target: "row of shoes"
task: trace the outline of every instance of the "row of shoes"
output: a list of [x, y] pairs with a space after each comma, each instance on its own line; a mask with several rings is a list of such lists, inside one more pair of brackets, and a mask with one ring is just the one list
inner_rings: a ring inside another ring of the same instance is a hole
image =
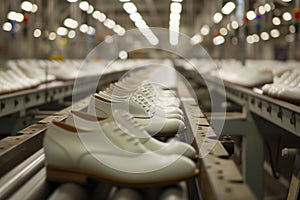
[[47, 175], [49, 180], [66, 182], [70, 181], [84, 183], [89, 178], [99, 180], [106, 180], [114, 183], [130, 185], [155, 184], [164, 184], [188, 179], [198, 174], [198, 170], [193, 160], [197, 159], [196, 150], [189, 144], [172, 139], [162, 143], [156, 136], [174, 136], [178, 133], [182, 133], [184, 129], [183, 114], [179, 107], [180, 103], [174, 92], [160, 85], [146, 81], [153, 69], [139, 70], [111, 85], [104, 90], [91, 96], [87, 112], [71, 111], [65, 122], [51, 122], [44, 139], [44, 147], [47, 163]]
[[275, 76], [272, 84], [266, 84], [262, 87], [263, 93], [272, 97], [276, 98], [290, 101], [295, 102], [300, 102], [300, 70], [299, 68], [295, 68], [293, 69], [289, 69], [282, 73]]

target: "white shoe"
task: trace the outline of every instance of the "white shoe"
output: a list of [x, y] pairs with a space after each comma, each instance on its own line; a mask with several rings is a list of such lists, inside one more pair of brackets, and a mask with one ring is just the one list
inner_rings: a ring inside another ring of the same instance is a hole
[[[88, 178], [99, 180], [106, 180], [117, 183], [126, 184], [151, 184], [175, 182], [195, 176], [198, 172], [194, 163], [189, 159], [185, 157], [179, 157], [175, 155], [170, 155], [166, 156], [153, 153], [146, 153], [136, 154], [118, 150], [115, 146], [108, 143], [104, 134], [100, 134], [94, 131], [79, 130], [72, 126], [59, 122], [52, 122], [49, 126], [44, 139], [44, 147], [47, 169], [47, 176], [49, 180], [56, 181], [69, 181], [85, 183]], [[131, 145], [136, 145], [136, 142], [131, 142]], [[126, 146], [129, 146], [129, 140]]]
[[[197, 158], [196, 152], [194, 148], [190, 145], [179, 141], [173, 140], [171, 142], [165, 143], [155, 139], [148, 134], [143, 127], [138, 124], [130, 114], [125, 111], [118, 110], [114, 112], [113, 116], [109, 116], [118, 124], [128, 130], [127, 134], [132, 137], [140, 140], [140, 142], [149, 150], [161, 154], [169, 155], [174, 154], [183, 155], [192, 159]], [[102, 118], [86, 113], [75, 111], [71, 111], [66, 120], [66, 123], [76, 127], [85, 129], [90, 130], [96, 130], [100, 128], [103, 123], [109, 119], [106, 118]], [[113, 135], [107, 137], [115, 137]]]
[[155, 115], [150, 112], [150, 107], [144, 104], [143, 103], [142, 107], [138, 105], [133, 101], [121, 102], [116, 101], [112, 102], [107, 100], [96, 94], [91, 96], [90, 101], [88, 108], [88, 112], [95, 115], [100, 116], [104, 116], [111, 115], [113, 110], [124, 110], [129, 109], [129, 113], [133, 115], [134, 119], [140, 123], [146, 130], [149, 134], [153, 135], [157, 134], [157, 136], [173, 136], [178, 133], [185, 129], [185, 126], [182, 120], [174, 118], [166, 118]]

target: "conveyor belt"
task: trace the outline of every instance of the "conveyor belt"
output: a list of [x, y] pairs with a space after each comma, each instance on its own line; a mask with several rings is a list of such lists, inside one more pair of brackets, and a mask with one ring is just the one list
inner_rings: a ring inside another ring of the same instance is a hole
[[[224, 83], [225, 87], [226, 93], [227, 98], [242, 106], [252, 112], [280, 127], [294, 134], [300, 138], [300, 107], [294, 104], [285, 101], [279, 100], [273, 98], [256, 92], [259, 89], [252, 89], [239, 86], [231, 83], [226, 82]], [[214, 90], [220, 92], [222, 95], [219, 85], [215, 82], [213, 77], [207, 76], [206, 80], [210, 82]]]

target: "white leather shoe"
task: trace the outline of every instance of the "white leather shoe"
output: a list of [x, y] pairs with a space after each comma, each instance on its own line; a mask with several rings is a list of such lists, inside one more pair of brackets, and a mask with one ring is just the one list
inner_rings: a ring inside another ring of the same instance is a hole
[[114, 101], [114, 102], [104, 99], [100, 96], [96, 94], [91, 96], [90, 101], [88, 108], [88, 112], [95, 115], [100, 116], [104, 116], [111, 115], [113, 110], [124, 110], [129, 109], [129, 113], [133, 115], [134, 119], [140, 123], [144, 127], [148, 133], [152, 135], [163, 136], [173, 136], [178, 133], [179, 133], [186, 128], [182, 120], [174, 118], [165, 118], [155, 115], [150, 112], [150, 108], [146, 105], [142, 105], [144, 109], [137, 105], [133, 101], [123, 102]]
[[47, 176], [48, 180], [56, 181], [85, 183], [87, 179], [106, 180], [116, 183], [137, 185], [175, 182], [195, 176], [198, 172], [194, 163], [189, 159], [185, 157], [179, 157], [175, 155], [170, 155], [166, 156], [153, 153], [146, 153], [136, 154], [125, 151], [121, 151], [105, 139], [104, 134], [100, 134], [94, 131], [79, 130], [72, 126], [59, 122], [52, 122], [48, 128], [44, 138], [44, 148], [46, 160]]
[[[127, 134], [132, 137], [140, 140], [140, 142], [149, 150], [161, 154], [169, 155], [174, 154], [183, 155], [192, 159], [196, 159], [198, 157], [194, 148], [190, 145], [179, 141], [173, 140], [171, 142], [165, 143], [153, 138], [146, 132], [144, 128], [139, 125], [130, 114], [125, 111], [116, 110], [111, 118], [118, 124], [128, 130]], [[87, 113], [75, 111], [71, 111], [66, 120], [66, 123], [79, 128], [90, 130], [98, 130], [104, 122], [107, 121], [107, 118], [103, 118], [95, 116], [96, 115], [91, 115]], [[115, 137], [113, 135], [107, 137]]]

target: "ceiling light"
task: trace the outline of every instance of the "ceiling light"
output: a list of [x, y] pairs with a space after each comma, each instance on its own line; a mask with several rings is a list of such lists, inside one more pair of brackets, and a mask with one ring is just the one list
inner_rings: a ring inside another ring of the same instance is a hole
[[110, 29], [114, 29], [113, 28], [115, 25], [116, 24], [115, 21], [114, 21], [110, 19], [106, 19], [103, 24], [105, 24], [103, 25]]
[[96, 31], [94, 27], [90, 26], [89, 25], [87, 32], [88, 35], [94, 35]]
[[289, 32], [291, 33], [295, 33], [296, 31], [296, 29], [294, 25], [290, 25], [289, 28]]
[[203, 37], [201, 35], [197, 34], [193, 36], [190, 40], [191, 45], [196, 45], [202, 42], [203, 41]]
[[68, 2], [73, 3], [77, 2], [79, 0], [67, 0]]
[[221, 28], [220, 31], [219, 31], [221, 35], [225, 36], [229, 33], [228, 32], [226, 28]]
[[139, 28], [143, 28], [147, 26], [146, 22], [144, 20], [140, 20], [135, 22], [135, 26]]
[[253, 10], [249, 10], [251, 11], [248, 11], [246, 15], [247, 19], [251, 21], [252, 20], [256, 18], [256, 14]]
[[123, 28], [119, 25], [115, 25], [113, 28], [113, 30], [116, 34], [117, 33]]
[[289, 21], [293, 18], [292, 17], [291, 13], [287, 12], [285, 12], [284, 14], [283, 12], [282, 18], [283, 16], [283, 20], [288, 21]]
[[118, 0], [123, 3], [125, 2], [129, 2], [131, 0]]
[[170, 8], [171, 13], [179, 13], [177, 14], [181, 13], [182, 9], [182, 7], [181, 3], [176, 2], [172, 2], [174, 3], [171, 3]]
[[92, 17], [97, 20], [101, 14], [101, 12], [97, 10], [93, 12]]
[[52, 40], [51, 41], [56, 39], [56, 34], [54, 32], [50, 32], [48, 38], [50, 39], [48, 40]]
[[267, 3], [264, 5], [264, 7], [266, 11], [266, 12], [270, 12], [271, 10], [271, 5]]
[[64, 24], [66, 27], [74, 29], [78, 27], [78, 22], [75, 20], [70, 18], [66, 18], [64, 21]]
[[246, 39], [247, 43], [251, 44], [255, 43], [254, 42], [253, 36], [250, 35], [246, 37]]
[[2, 27], [3, 30], [6, 31], [11, 31], [12, 29], [12, 24], [9, 22], [5, 22]]
[[172, 20], [176, 21], [174, 20], [179, 21], [181, 17], [181, 15], [177, 13], [170, 13], [170, 20]]
[[61, 36], [66, 36], [68, 33], [68, 29], [64, 27], [58, 27], [56, 33]]
[[105, 35], [104, 41], [107, 43], [112, 43], [114, 40], [112, 36], [108, 35], [106, 37]]
[[87, 11], [89, 8], [89, 3], [87, 1], [83, 1], [79, 3], [79, 8], [83, 11]]
[[121, 28], [118, 32], [117, 34], [121, 36], [125, 35], [126, 32], [124, 28]]
[[132, 21], [135, 22], [142, 19], [142, 16], [137, 12], [133, 13], [132, 12], [129, 16]]
[[21, 4], [21, 9], [25, 11], [30, 12], [32, 10], [32, 6], [33, 6], [31, 2], [27, 1], [23, 1]]
[[39, 29], [35, 29], [33, 32], [33, 37], [37, 38], [41, 36], [41, 30]]
[[174, 46], [178, 44], [179, 40], [179, 35], [177, 30], [175, 31], [176, 30], [171, 30], [170, 28], [169, 39], [170, 44]]
[[217, 24], [223, 19], [223, 15], [220, 13], [218, 12], [214, 14], [213, 19], [214, 23]]
[[79, 29], [82, 33], [86, 33], [88, 29], [88, 25], [86, 24], [82, 24]]
[[126, 60], [128, 57], [128, 55], [126, 51], [122, 50], [119, 52], [119, 58], [122, 60]]
[[277, 26], [281, 24], [281, 22], [280, 18], [276, 17], [275, 16], [272, 20], [272, 23]]
[[16, 20], [18, 22], [23, 22], [24, 18], [24, 15], [21, 13], [17, 13], [15, 21]]
[[271, 37], [276, 38], [280, 36], [280, 33], [278, 29], [272, 29], [270, 32]]
[[137, 9], [134, 3], [130, 2], [127, 2], [123, 4], [123, 9], [129, 14], [137, 12]]
[[210, 27], [207, 25], [203, 25], [200, 31], [201, 34], [205, 36], [206, 35], [208, 35], [210, 31]]
[[233, 29], [237, 29], [239, 26], [238, 22], [234, 20], [234, 21], [231, 22], [231, 25]]
[[38, 7], [35, 3], [34, 5], [33, 3], [31, 11], [32, 13], [36, 13], [38, 11]]
[[254, 34], [252, 35], [253, 39], [254, 42], [259, 42], [260, 39], [258, 35], [257, 34]]
[[262, 32], [260, 35], [261, 39], [266, 41], [267, 40], [269, 39], [269, 34], [266, 32]]
[[264, 7], [265, 6], [259, 6], [258, 10], [259, 14], [264, 15], [266, 11]]
[[293, 0], [282, 0], [282, 2], [291, 2]]
[[216, 45], [220, 45], [224, 43], [225, 42], [225, 38], [224, 37], [219, 35], [219, 36], [214, 37], [213, 40], [213, 44]]
[[11, 11], [7, 14], [7, 18], [10, 20], [15, 21], [17, 17], [17, 13], [13, 11]]
[[179, 28], [180, 22], [181, 21], [170, 20], [169, 23], [170, 28], [172, 26], [173, 27], [177, 27], [178, 26]]
[[73, 30], [70, 30], [68, 34], [68, 38], [72, 38], [70, 39], [75, 38], [76, 34], [77, 33]]
[[172, 0], [172, 2], [182, 2], [184, 0]]
[[94, 7], [91, 5], [90, 4], [87, 10], [87, 13], [90, 14], [94, 11]]
[[98, 19], [100, 22], [104, 22], [106, 19], [106, 15], [104, 13], [100, 13], [100, 17], [99, 15]]
[[235, 9], [235, 4], [232, 2], [227, 2], [222, 8], [221, 10], [223, 14], [228, 15]]

